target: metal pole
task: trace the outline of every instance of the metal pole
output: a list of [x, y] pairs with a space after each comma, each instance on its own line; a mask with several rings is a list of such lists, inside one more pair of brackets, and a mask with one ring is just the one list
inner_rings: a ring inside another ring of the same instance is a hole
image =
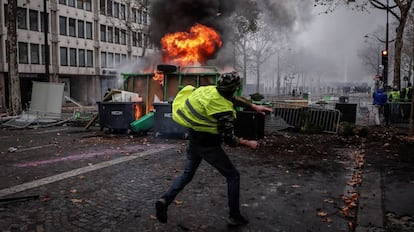
[[278, 55], [277, 66], [277, 94], [279, 97], [280, 93], [280, 50], [278, 50], [277, 55]]
[[388, 49], [389, 35], [389, 0], [387, 0], [386, 18], [386, 33], [385, 50], [386, 50], [388, 54], [387, 57], [387, 61], [385, 65], [384, 64], [383, 77], [384, 86], [387, 86], [388, 84], [388, 57], [389, 53]]
[[377, 48], [377, 76], [379, 76], [380, 63], [381, 55], [380, 45], [378, 43]]
[[[49, 58], [49, 54], [48, 35], [48, 23], [47, 4], [47, 0], [45, 0], [43, 1], [44, 7], [44, 13], [43, 17], [44, 23], [44, 36], [45, 42], [44, 40], [45, 51], [45, 55], [44, 53], [45, 59], [45, 75], [48, 81], [50, 81], [49, 68], [49, 63], [50, 63]], [[53, 83], [53, 80], [52, 81]]]

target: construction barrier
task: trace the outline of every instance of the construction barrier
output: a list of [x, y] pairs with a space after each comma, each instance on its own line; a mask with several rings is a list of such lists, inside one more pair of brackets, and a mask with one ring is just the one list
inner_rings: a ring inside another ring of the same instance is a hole
[[[341, 116], [341, 111], [334, 109], [327, 109], [315, 107], [301, 107], [297, 105], [289, 105], [285, 102], [281, 108], [277, 103], [274, 108], [274, 115], [273, 119], [278, 120], [282, 119], [287, 125], [304, 130], [319, 130], [323, 132], [330, 133], [337, 133], [339, 129], [339, 125]], [[270, 122], [266, 125], [276, 127], [281, 125], [275, 125]]]

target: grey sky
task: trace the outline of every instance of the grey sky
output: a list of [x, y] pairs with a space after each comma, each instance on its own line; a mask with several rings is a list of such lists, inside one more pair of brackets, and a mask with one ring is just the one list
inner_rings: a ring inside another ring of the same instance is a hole
[[334, 12], [326, 14], [317, 14], [322, 11], [320, 8], [313, 8], [314, 21], [307, 26], [299, 35], [297, 39], [298, 46], [302, 46], [306, 50], [310, 49], [315, 54], [319, 54], [323, 57], [334, 62], [336, 67], [340, 69], [338, 77], [332, 77], [332, 80], [341, 82], [348, 81], [361, 81], [370, 82], [373, 76], [367, 76], [362, 70], [362, 62], [357, 55], [358, 49], [364, 44], [364, 35], [374, 32], [380, 26], [385, 25], [386, 19], [386, 15], [384, 11], [372, 9], [370, 13], [366, 12], [358, 12], [343, 8], [337, 8]]

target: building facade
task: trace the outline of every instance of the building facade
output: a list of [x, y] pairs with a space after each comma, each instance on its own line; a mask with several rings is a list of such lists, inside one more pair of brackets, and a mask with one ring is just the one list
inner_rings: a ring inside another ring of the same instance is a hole
[[[17, 21], [18, 61], [23, 106], [26, 110], [30, 101], [32, 81], [48, 81], [65, 83], [64, 95], [69, 97], [84, 105], [92, 105], [101, 100], [105, 91], [109, 88], [120, 88], [118, 69], [121, 65], [137, 61], [145, 55], [154, 52], [153, 47], [149, 42], [146, 32], [149, 24], [148, 0], [50, 0], [46, 1], [18, 0]], [[7, 19], [8, 13], [7, 0], [1, 0], [0, 11], [0, 102], [0, 111], [6, 109], [9, 94], [8, 89]], [[48, 34], [44, 29], [44, 1], [46, 5], [48, 21]], [[47, 75], [45, 52], [46, 44], [49, 49], [49, 75]]]

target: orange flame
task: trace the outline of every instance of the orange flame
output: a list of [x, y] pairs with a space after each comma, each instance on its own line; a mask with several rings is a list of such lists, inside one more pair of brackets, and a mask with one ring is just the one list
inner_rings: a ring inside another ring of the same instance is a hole
[[190, 32], [178, 32], [170, 34], [166, 34], [161, 40], [161, 43], [163, 55], [163, 62], [170, 63], [183, 66], [188, 65], [193, 65], [197, 64], [202, 65], [215, 54], [218, 48], [222, 46], [222, 42], [219, 33], [211, 28], [201, 24], [196, 24], [190, 28]]
[[140, 118], [143, 114], [141, 105], [137, 104], [135, 104], [135, 118], [136, 120]]
[[164, 73], [159, 71], [155, 71], [154, 74], [153, 79], [157, 81], [159, 81], [159, 82], [162, 86], [164, 82]]

